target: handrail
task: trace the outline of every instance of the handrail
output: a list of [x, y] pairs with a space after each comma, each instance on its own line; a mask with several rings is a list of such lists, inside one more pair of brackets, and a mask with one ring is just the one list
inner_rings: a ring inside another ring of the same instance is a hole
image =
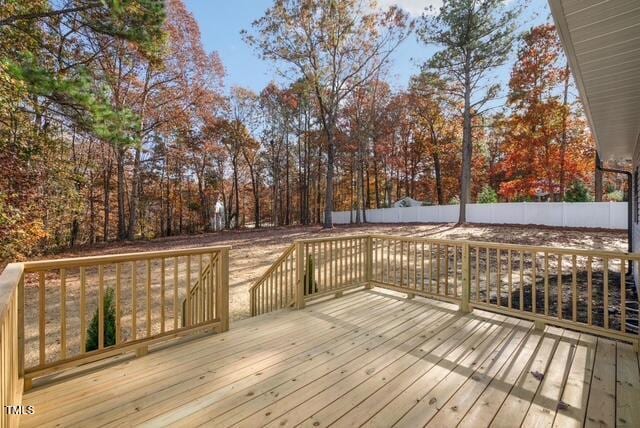
[[212, 246], [208, 247], [189, 248], [170, 250], [165, 250], [146, 252], [127, 253], [108, 255], [104, 255], [55, 259], [30, 261], [24, 263], [25, 271], [30, 272], [49, 268], [55, 269], [73, 266], [73, 267], [90, 266], [100, 263], [114, 263], [121, 262], [142, 261], [150, 259], [166, 257], [177, 257], [181, 256], [206, 254], [219, 251], [230, 250], [232, 246]]
[[371, 238], [387, 239], [392, 238], [396, 240], [427, 242], [454, 245], [459, 245], [462, 243], [466, 243], [472, 246], [507, 249], [544, 252], [544, 251], [569, 255], [574, 254], [588, 256], [604, 256], [616, 258], [623, 258], [635, 261], [640, 261], [640, 253], [630, 253], [621, 251], [603, 250], [584, 250], [565, 247], [535, 246], [521, 244], [501, 243], [489, 241], [479, 241], [463, 239], [446, 239], [419, 237], [393, 236], [378, 234], [370, 234]]

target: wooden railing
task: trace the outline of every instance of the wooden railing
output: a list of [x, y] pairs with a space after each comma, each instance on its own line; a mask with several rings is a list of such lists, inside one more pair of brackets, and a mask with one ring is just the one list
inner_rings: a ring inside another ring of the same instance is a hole
[[[301, 254], [301, 258], [304, 262], [302, 280], [303, 297], [306, 299], [339, 293], [350, 288], [368, 285], [369, 281], [369, 253], [368, 246], [370, 241], [368, 236], [348, 236], [348, 237], [313, 239], [301, 240], [296, 242], [296, 252]], [[304, 302], [300, 300], [299, 305]]]
[[295, 276], [297, 260], [296, 259], [295, 245], [291, 244], [283, 253], [249, 290], [250, 296], [250, 308], [252, 317], [290, 306], [294, 303], [296, 276]]
[[182, 302], [182, 311], [183, 315], [181, 325], [183, 327], [190, 325], [198, 325], [213, 320], [220, 319], [219, 309], [216, 305], [216, 301], [220, 301], [222, 297], [217, 295], [223, 291], [219, 280], [222, 276], [222, 263], [217, 263], [221, 253], [214, 253], [207, 256], [200, 254], [198, 265], [199, 272], [196, 280], [185, 297]]
[[470, 242], [464, 246], [468, 252], [470, 277], [469, 282], [470, 306], [510, 314], [536, 321], [579, 330], [619, 339], [638, 338], [638, 297], [632, 276], [627, 274], [628, 266], [640, 260], [638, 255], [615, 252], [578, 250], [559, 248]]
[[22, 295], [18, 291], [22, 286], [24, 278], [24, 268], [22, 264], [9, 264], [0, 276], [0, 402], [1, 408], [0, 427], [10, 427], [17, 426], [19, 410], [16, 406], [20, 406], [23, 389], [23, 383], [21, 375], [23, 368], [23, 363], [20, 357], [19, 346], [19, 335], [22, 334], [19, 321], [22, 317], [20, 306]]
[[[11, 403], [16, 383], [15, 378], [24, 380], [24, 389], [29, 389], [32, 379], [66, 367], [71, 367], [130, 351], [144, 356], [149, 345], [199, 331], [215, 330], [220, 332], [228, 330], [228, 259], [229, 247], [202, 248], [40, 261], [10, 264], [0, 278], [0, 295], [2, 299], [2, 403]], [[187, 302], [183, 311], [181, 304], [184, 298]], [[13, 352], [6, 351], [13, 345]]]
[[[638, 319], [638, 295], [632, 277], [626, 273], [630, 265], [638, 265], [640, 255], [624, 253], [469, 241], [384, 236], [380, 234], [296, 241], [278, 261], [279, 266], [288, 265], [283, 282], [289, 301], [295, 300], [297, 308], [303, 307], [308, 299], [333, 293], [339, 294], [345, 289], [362, 286], [375, 286], [405, 293], [410, 297], [417, 295], [457, 303], [465, 313], [475, 308], [503, 313], [535, 321], [539, 325], [550, 324], [637, 343], [639, 338]], [[285, 307], [276, 302], [284, 301], [278, 286], [271, 286], [269, 293], [256, 294], [257, 288], [251, 288], [252, 315], [256, 315]], [[265, 287], [265, 277], [273, 278], [273, 266], [255, 287]], [[273, 285], [282, 283], [274, 278]]]
[[350, 237], [298, 240], [286, 249], [283, 253], [249, 290], [250, 296], [251, 315], [255, 316], [292, 306], [303, 307], [306, 300], [332, 294], [338, 294], [347, 289], [365, 285], [368, 285], [370, 259], [367, 258], [370, 239], [366, 236], [354, 236]]
[[372, 257], [372, 274], [371, 281], [373, 285], [408, 293], [411, 297], [416, 294], [453, 302], [460, 303], [462, 298], [463, 284], [462, 274], [463, 260], [463, 242], [449, 241], [373, 235], [371, 239]]

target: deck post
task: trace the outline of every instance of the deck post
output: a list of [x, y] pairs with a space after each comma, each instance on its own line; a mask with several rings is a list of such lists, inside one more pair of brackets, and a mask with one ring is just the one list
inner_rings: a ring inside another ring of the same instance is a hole
[[144, 345], [145, 346], [140, 346], [135, 349], [135, 354], [137, 358], [139, 358], [148, 355], [148, 346]]
[[470, 303], [471, 282], [470, 269], [470, 252], [469, 243], [462, 244], [462, 291], [461, 295], [460, 312], [467, 313], [471, 312]]
[[305, 306], [304, 291], [304, 264], [303, 243], [298, 241], [295, 242], [296, 262], [296, 304], [296, 309], [303, 309]]
[[229, 248], [223, 248], [220, 255], [221, 269], [220, 281], [219, 285], [221, 290], [220, 296], [219, 307], [218, 305], [219, 310], [218, 314], [221, 322], [221, 333], [229, 330]]
[[373, 267], [373, 239], [371, 235], [368, 235], [366, 242], [366, 276], [365, 281], [366, 279], [366, 284], [365, 289], [369, 289], [373, 288], [372, 284], [373, 274], [372, 275]]

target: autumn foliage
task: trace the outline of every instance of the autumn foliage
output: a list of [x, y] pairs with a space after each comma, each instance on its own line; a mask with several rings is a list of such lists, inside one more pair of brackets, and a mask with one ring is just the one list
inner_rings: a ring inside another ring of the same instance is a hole
[[[406, 196], [431, 204], [448, 204], [460, 201], [465, 114], [469, 119], [472, 145], [470, 201], [510, 201], [540, 199], [563, 200], [576, 181], [592, 187], [594, 146], [554, 28], [550, 24], [529, 29], [519, 44], [504, 103], [486, 111], [465, 109], [458, 82], [426, 65], [401, 88], [387, 70], [391, 53], [406, 37], [413, 36], [414, 24], [400, 9], [381, 10], [357, 1], [278, 0], [244, 37], [268, 61], [287, 54], [287, 67], [280, 68], [284, 78], [258, 90], [226, 87], [223, 57], [204, 49], [198, 24], [182, 1], [129, 0], [125, 2], [88, 2], [73, 0], [61, 6], [49, 1], [11, 2], [0, 10], [0, 259], [6, 260], [101, 241], [148, 238], [213, 231], [216, 202], [224, 203], [223, 224], [225, 228], [257, 227], [327, 223], [326, 210], [353, 210], [352, 221], [366, 222], [366, 208], [383, 208]], [[301, 31], [294, 37], [284, 38], [293, 27]], [[494, 102], [498, 94], [490, 92], [484, 102]], [[275, 25], [290, 19], [290, 26]]]

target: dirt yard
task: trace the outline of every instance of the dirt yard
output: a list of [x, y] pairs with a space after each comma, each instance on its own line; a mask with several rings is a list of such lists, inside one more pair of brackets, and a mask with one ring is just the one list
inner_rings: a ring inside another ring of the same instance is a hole
[[559, 247], [626, 251], [626, 232], [582, 229], [573, 230], [527, 226], [474, 225], [458, 227], [453, 224], [403, 224], [393, 225], [341, 226], [330, 230], [323, 230], [319, 227], [298, 227], [255, 230], [230, 231], [191, 236], [185, 236], [122, 244], [117, 243], [95, 246], [61, 254], [60, 257], [98, 255], [218, 245], [231, 245], [230, 260], [230, 312], [233, 320], [243, 319], [249, 316], [249, 298], [248, 289], [260, 276], [295, 239], [369, 233], [392, 234], [404, 236], [474, 240], [533, 245], [542, 245]]

